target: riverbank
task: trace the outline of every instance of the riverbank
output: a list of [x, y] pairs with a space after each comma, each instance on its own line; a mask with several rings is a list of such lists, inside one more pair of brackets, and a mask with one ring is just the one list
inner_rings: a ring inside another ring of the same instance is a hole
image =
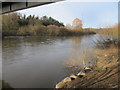
[[[99, 37], [99, 35], [95, 34], [97, 35], [89, 35], [81, 37], [71, 37], [64, 38], [66, 37], [60, 38], [57, 37], [57, 39], [53, 38], [43, 38], [39, 37], [33, 38], [28, 37], [20, 39], [15, 38], [14, 40], [13, 38], [11, 39], [7, 38], [3, 40], [3, 49], [4, 53], [3, 56], [3, 60], [8, 60], [4, 63], [8, 68], [5, 69], [4, 78], [6, 78], [5, 82], [9, 83], [12, 87], [16, 87], [16, 85], [20, 87], [29, 88], [37, 88], [42, 87], [51, 88], [55, 87], [56, 82], [57, 83], [67, 76], [71, 75], [71, 73], [75, 73], [78, 71], [72, 71], [70, 68], [70, 71], [63, 65], [65, 61], [72, 57], [71, 55], [74, 57], [76, 57], [80, 55], [76, 55], [80, 50], [82, 53], [82, 50], [85, 51], [87, 50], [88, 52], [88, 48], [93, 50], [92, 47], [94, 47], [96, 45], [92, 43], [94, 42], [90, 42], [94, 39]], [[9, 69], [9, 65], [14, 66], [14, 68], [10, 68]], [[16, 77], [20, 77], [18, 78], [16, 80]], [[49, 71], [50, 72], [45, 72], [45, 71]], [[15, 72], [16, 73], [11, 73], [11, 72]], [[53, 52], [55, 53], [51, 53], [51, 51]], [[69, 53], [70, 51], [71, 53], [70, 55]], [[49, 61], [45, 61], [49, 59]], [[26, 81], [26, 83], [23, 82]], [[86, 42], [88, 43], [83, 43]], [[91, 47], [89, 46], [92, 45]], [[99, 49], [102, 50], [104, 49]], [[90, 54], [91, 56], [91, 51]], [[32, 77], [27, 77], [30, 76]], [[19, 82], [22, 81], [21, 83]], [[47, 65], [47, 69], [46, 67]], [[38, 69], [39, 67], [39, 71]], [[22, 76], [21, 74], [22, 72]], [[47, 81], [46, 79], [47, 77]], [[32, 86], [31, 84], [32, 82]]]
[[[44, 16], [40, 18], [35, 16], [35, 15], [24, 16], [24, 17], [18, 13], [10, 13], [12, 14], [2, 15], [3, 20], [2, 18], [2, 35], [3, 37], [8, 36], [77, 36], [89, 34], [95, 34], [95, 32], [93, 31], [83, 29], [82, 26], [78, 25], [77, 27], [77, 23], [74, 28], [72, 27], [70, 28], [66, 26], [61, 22], [60, 22], [57, 20], [51, 17]], [[79, 18], [78, 21], [80, 21]]]
[[[78, 77], [73, 80], [72, 81], [70, 77], [69, 79], [71, 80], [68, 80], [64, 82], [63, 81], [63, 80], [55, 86], [57, 87], [55, 88], [118, 88], [118, 76], [120, 72], [118, 69], [120, 65], [119, 63], [119, 59], [118, 57], [120, 49], [119, 49], [113, 45], [112, 44], [109, 48], [103, 49], [99, 49], [95, 50], [95, 52], [97, 55], [97, 62], [95, 66], [93, 66], [91, 71], [87, 73], [82, 77]], [[62, 85], [59, 84], [62, 83]]]
[[34, 26], [31, 25], [27, 26], [21, 27], [13, 34], [12, 32], [12, 35], [10, 30], [6, 31], [8, 32], [6, 33], [3, 32], [2, 36], [3, 38], [7, 36], [79, 36], [84, 35], [97, 34], [93, 31], [87, 30], [70, 30], [65, 27], [60, 27], [53, 25], [46, 26], [38, 25]]

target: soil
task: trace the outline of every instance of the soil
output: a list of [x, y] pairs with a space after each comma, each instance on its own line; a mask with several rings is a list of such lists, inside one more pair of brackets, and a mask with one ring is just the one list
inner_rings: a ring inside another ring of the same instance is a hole
[[118, 48], [115, 47], [111, 47], [107, 49], [100, 49], [96, 50], [97, 58], [97, 62], [93, 69], [91, 69], [93, 70], [87, 73], [86, 74], [84, 77], [80, 78], [76, 78], [76, 79], [66, 83], [66, 84], [59, 88], [118, 88], [119, 86], [119, 79], [118, 77], [120, 73], [120, 68], [119, 70], [120, 64], [119, 62], [120, 60], [118, 56], [120, 54], [118, 53], [120, 50], [118, 52]]

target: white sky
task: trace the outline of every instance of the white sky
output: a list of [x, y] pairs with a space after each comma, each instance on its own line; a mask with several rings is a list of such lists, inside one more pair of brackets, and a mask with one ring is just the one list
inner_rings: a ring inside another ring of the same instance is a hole
[[[41, 17], [47, 15], [45, 16], [50, 16], [56, 19], [61, 22], [62, 22], [66, 25], [67, 24], [71, 24], [74, 18], [75, 19], [76, 17], [82, 20], [83, 22], [83, 26], [86, 27], [98, 27], [98, 28], [102, 27], [106, 27], [116, 24], [118, 21], [118, 0], [109, 0], [110, 1], [116, 1], [116, 2], [84, 2], [87, 1], [95, 1], [93, 0], [86, 0], [83, 2], [79, 2], [84, 0], [65, 0], [67, 1], [63, 1], [59, 2], [46, 5], [36, 7], [23, 10], [17, 11], [20, 13], [23, 15], [24, 15], [24, 14], [28, 16], [29, 15], [33, 15]], [[103, 1], [103, 0], [94, 0], [97, 1]], [[109, 1], [107, 0], [105, 0], [104, 1]]]

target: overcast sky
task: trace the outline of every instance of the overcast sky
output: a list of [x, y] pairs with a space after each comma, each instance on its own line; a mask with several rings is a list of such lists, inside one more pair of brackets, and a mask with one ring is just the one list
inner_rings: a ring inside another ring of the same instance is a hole
[[29, 15], [33, 15], [41, 17], [46, 15], [47, 16], [49, 17], [50, 16], [56, 19], [61, 22], [62, 22], [66, 25], [67, 24], [71, 24], [74, 19], [77, 18], [81, 19], [83, 22], [83, 27], [95, 27], [99, 28], [102, 27], [106, 27], [116, 24], [118, 21], [118, 3], [116, 2], [79, 2], [76, 0], [78, 2], [73, 1], [71, 2], [68, 0], [67, 1], [63, 1], [59, 2], [46, 5], [36, 7], [22, 10], [16, 12], [22, 13], [20, 14], [24, 15], [24, 14], [28, 16]]

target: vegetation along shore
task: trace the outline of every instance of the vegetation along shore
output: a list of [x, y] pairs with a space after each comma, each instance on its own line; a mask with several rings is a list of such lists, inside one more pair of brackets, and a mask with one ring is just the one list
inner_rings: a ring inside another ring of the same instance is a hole
[[[119, 71], [120, 63], [119, 65], [120, 57], [119, 59], [120, 51], [120, 40], [118, 31], [118, 27], [120, 24], [116, 25], [112, 28], [113, 29], [108, 28], [96, 31], [98, 33], [111, 36], [109, 39], [104, 39], [103, 37], [102, 43], [100, 40], [99, 43], [97, 45], [97, 49], [94, 51], [96, 55], [96, 64], [92, 66], [86, 66], [76, 74], [69, 76], [64, 79], [57, 84], [56, 84], [55, 88], [63, 88], [61, 89], [68, 88], [119, 88], [119, 79], [120, 69]], [[87, 69], [87, 73], [86, 71]]]
[[82, 28], [77, 26], [73, 29], [67, 27], [62, 23], [56, 20], [51, 17], [44, 16], [40, 18], [35, 16], [29, 15], [27, 18], [24, 14], [24, 16], [19, 15], [21, 14], [15, 13], [10, 13], [12, 14], [2, 15], [3, 20], [2, 21], [2, 34], [3, 38], [5, 36], [77, 36], [89, 34], [95, 34], [95, 32], [89, 30], [85, 30]]
[[[112, 27], [106, 28], [83, 28], [82, 25], [82, 21], [80, 21], [77, 17], [73, 22], [73, 26], [65, 25], [57, 20], [51, 17], [44, 16], [40, 18], [39, 17], [30, 15], [26, 17], [25, 15], [23, 16], [18, 13], [9, 13], [11, 14], [2, 15], [3, 20], [2, 21], [2, 35], [3, 37], [10, 36], [79, 36], [83, 35], [96, 34], [96, 33], [104, 35], [109, 36], [109, 38], [102, 38], [102, 36], [101, 35], [102, 40], [100, 41], [98, 41], [96, 48], [93, 52], [96, 54], [95, 59], [96, 62], [95, 65], [91, 66], [85, 66], [76, 74], [72, 74], [72, 75], [67, 77], [63, 80], [55, 85], [55, 88], [118, 88], [119, 86], [118, 76], [120, 72], [118, 68], [119, 68], [120, 64], [119, 63], [120, 59], [119, 58], [120, 50], [119, 45], [120, 47], [120, 40], [119, 35], [118, 28], [120, 25], [120, 24], [118, 24]], [[3, 88], [11, 88], [11, 86], [4, 81], [3, 82]], [[76, 24], [79, 23], [79, 25]], [[76, 67], [79, 68], [81, 67]]]

